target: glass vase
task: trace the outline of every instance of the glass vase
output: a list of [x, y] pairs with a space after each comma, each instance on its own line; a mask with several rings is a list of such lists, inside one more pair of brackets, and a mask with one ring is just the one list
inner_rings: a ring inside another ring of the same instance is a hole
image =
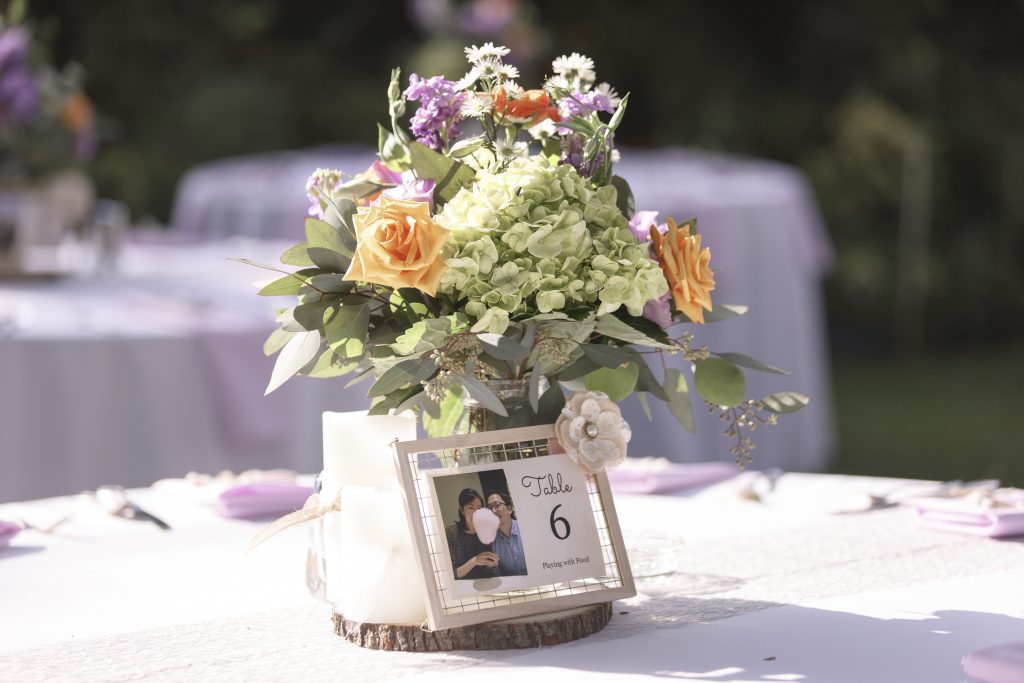
[[[499, 415], [485, 407], [465, 392], [462, 399], [463, 411], [455, 427], [454, 434], [465, 434], [534, 426], [543, 423], [531, 406], [529, 400], [530, 378], [504, 379], [483, 380], [483, 384], [495, 394], [505, 407], [508, 416]], [[455, 454], [456, 466], [465, 466], [487, 464], [525, 457], [531, 457], [542, 454], [530, 448], [520, 448], [518, 444], [508, 444], [507, 448], [484, 447], [459, 449]], [[541, 394], [546, 388], [546, 383], [542, 379]]]

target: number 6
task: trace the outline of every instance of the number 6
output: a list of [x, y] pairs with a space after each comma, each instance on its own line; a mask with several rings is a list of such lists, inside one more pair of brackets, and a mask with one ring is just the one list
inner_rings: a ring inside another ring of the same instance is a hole
[[[570, 535], [570, 526], [568, 521], [563, 517], [556, 517], [555, 514], [562, 505], [560, 503], [552, 510], [550, 518], [550, 524], [553, 535], [560, 540], [565, 540]], [[560, 521], [564, 526], [564, 534], [559, 534], [555, 524]]]

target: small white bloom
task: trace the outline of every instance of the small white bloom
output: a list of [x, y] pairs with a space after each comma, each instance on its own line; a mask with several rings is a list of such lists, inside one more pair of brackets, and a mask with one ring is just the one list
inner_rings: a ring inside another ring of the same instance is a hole
[[458, 81], [455, 84], [456, 91], [462, 91], [474, 85], [481, 76], [479, 70], [475, 67], [473, 67]]
[[528, 143], [512, 141], [507, 140], [497, 140], [495, 143], [495, 151], [498, 157], [506, 160], [514, 158], [524, 157], [528, 156], [529, 150]]
[[473, 45], [464, 49], [469, 62], [475, 65], [487, 58], [494, 58], [499, 59], [506, 55], [511, 51], [505, 46], [495, 46], [492, 42], [488, 42], [479, 47]]
[[619, 464], [626, 458], [627, 445], [632, 436], [628, 423], [622, 418], [620, 408], [602, 392], [576, 392], [570, 397], [555, 424], [557, 439], [571, 460], [589, 473], [596, 473]]
[[613, 163], [619, 162], [621, 158], [620, 150], [614, 147], [611, 153], [611, 159]]
[[519, 72], [517, 68], [503, 63], [499, 58], [489, 57], [479, 61], [474, 68], [478, 73], [480, 79], [513, 79], [518, 78]]
[[529, 133], [533, 138], [541, 141], [545, 141], [558, 133], [554, 122], [550, 119], [546, 118], [527, 129]]
[[465, 118], [481, 118], [490, 112], [493, 108], [493, 101], [489, 96], [472, 93], [465, 98], [460, 108], [460, 114]]
[[595, 67], [593, 60], [577, 52], [573, 52], [569, 56], [564, 55], [557, 58], [552, 62], [552, 69], [556, 74], [564, 77], [570, 81], [578, 81], [582, 83], [592, 83], [596, 76], [594, 69]]
[[547, 78], [549, 79], [545, 83], [544, 88], [549, 91], [553, 91], [557, 95], [559, 91], [566, 91], [571, 90], [571, 83], [563, 76], [558, 75]]
[[617, 107], [621, 102], [621, 98], [613, 87], [606, 82], [603, 82], [594, 88], [594, 90], [608, 99], [612, 107]]
[[519, 96], [525, 92], [524, 89], [515, 81], [510, 79], [505, 81], [502, 85], [509, 97], [514, 98]]

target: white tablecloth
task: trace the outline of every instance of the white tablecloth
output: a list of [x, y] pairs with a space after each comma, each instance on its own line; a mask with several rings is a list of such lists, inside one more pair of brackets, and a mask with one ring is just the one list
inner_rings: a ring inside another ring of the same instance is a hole
[[[831, 247], [806, 180], [795, 169], [781, 164], [679, 150], [648, 152], [626, 149], [615, 170], [632, 184], [638, 210], [656, 210], [681, 220], [697, 217], [705, 245], [711, 246], [718, 284], [713, 301], [749, 305], [750, 311], [746, 316], [697, 329], [697, 345], [708, 344], [713, 350], [741, 352], [792, 372], [788, 378], [747, 371], [749, 394], [757, 398], [786, 388], [812, 396], [812, 406], [757, 434], [756, 464], [761, 467], [775, 466], [793, 470], [821, 471], [835, 448], [834, 423], [821, 288], [821, 281], [831, 262]], [[340, 147], [248, 157], [205, 165], [188, 172], [178, 189], [172, 221], [178, 231], [193, 238], [214, 238], [237, 234], [302, 241], [302, 219], [309, 204], [303, 189], [308, 174], [316, 167], [338, 168], [354, 175], [368, 167], [375, 155], [368, 149]], [[700, 461], [726, 457], [731, 444], [724, 439], [720, 421], [696, 404], [697, 436], [688, 436], [659, 402], [654, 401], [655, 423], [649, 426], [635, 398], [625, 402], [626, 417], [636, 426], [631, 452], [637, 455], [660, 455], [683, 461]]]
[[287, 530], [246, 556], [245, 545], [261, 524], [226, 520], [195, 504], [147, 489], [134, 494], [140, 504], [169, 521], [174, 530], [109, 517], [73, 498], [0, 506], [0, 518], [20, 517], [39, 525], [67, 513], [74, 517], [53, 536], [24, 531], [0, 557], [0, 681], [259, 680], [388, 680], [407, 676], [422, 680], [547, 680], [612, 681], [663, 678], [698, 681], [898, 681], [905, 683], [965, 680], [959, 660], [971, 650], [1024, 638], [1024, 544], [939, 533], [918, 528], [910, 513], [897, 508], [847, 516], [832, 512], [865, 504], [865, 493], [886, 493], [912, 484], [895, 480], [787, 474], [762, 504], [739, 498], [749, 474], [687, 497], [615, 496], [623, 531], [638, 584], [638, 597], [615, 603], [612, 622], [600, 633], [571, 644], [526, 651], [419, 654], [372, 652], [343, 642], [332, 634], [328, 607], [309, 598], [303, 586], [306, 533], [301, 527]]
[[284, 467], [310, 472], [322, 463], [321, 412], [365, 409], [368, 401], [357, 392], [344, 392], [338, 382], [297, 377], [265, 399], [263, 395], [274, 361], [262, 354], [262, 344], [274, 326], [273, 308], [282, 301], [258, 297], [251, 283], [275, 274], [226, 260], [230, 255], [274, 263], [287, 244], [233, 240], [186, 246], [135, 245], [125, 249], [122, 275], [99, 279], [66, 278], [48, 282], [0, 282], [0, 502], [78, 492], [111, 482], [135, 487], [189, 470], [204, 472]]

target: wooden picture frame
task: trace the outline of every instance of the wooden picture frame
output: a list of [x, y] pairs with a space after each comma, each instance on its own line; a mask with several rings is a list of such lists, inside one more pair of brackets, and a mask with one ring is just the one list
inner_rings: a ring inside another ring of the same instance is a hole
[[[405, 503], [407, 517], [427, 600], [428, 626], [431, 631], [554, 612], [635, 596], [636, 592], [606, 473], [588, 475], [552, 445], [557, 443], [554, 425], [544, 425], [394, 443], [395, 461]], [[450, 476], [454, 485], [475, 473], [482, 481], [507, 481], [508, 491], [515, 488], [517, 520], [530, 569], [519, 576], [474, 581], [468, 590], [456, 572], [446, 533], [454, 533], [445, 521], [460, 510], [449, 494], [443, 502], [437, 496]], [[551, 507], [550, 532], [557, 542], [547, 536], [547, 510]], [[470, 458], [486, 462], [465, 465]]]

